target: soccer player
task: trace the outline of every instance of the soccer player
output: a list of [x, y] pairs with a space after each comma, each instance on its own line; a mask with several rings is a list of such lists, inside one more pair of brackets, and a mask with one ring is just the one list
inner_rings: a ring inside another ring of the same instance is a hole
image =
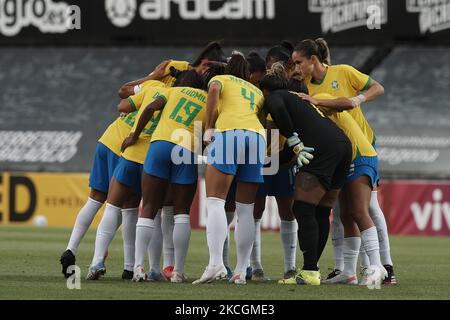
[[260, 82], [264, 76], [266, 72], [266, 65], [264, 60], [257, 52], [253, 51], [251, 51], [247, 56], [246, 58], [249, 64], [249, 68], [250, 76], [249, 82], [258, 87]]
[[[155, 216], [155, 229], [149, 249], [149, 258], [150, 268], [148, 280], [170, 280], [174, 266], [174, 246], [173, 242], [174, 214], [173, 202], [171, 188], [169, 186], [161, 216], [161, 223], [159, 223], [159, 216]], [[171, 73], [172, 77], [168, 78], [165, 82], [168, 87], [172, 86], [175, 81], [175, 74], [187, 70], [194, 70], [199, 74], [205, 73], [211, 65], [224, 63], [226, 61], [220, 42], [214, 41], [207, 44], [202, 50], [192, 64], [185, 61], [177, 61], [171, 60], [165, 71], [167, 74]], [[145, 84], [145, 78], [129, 82], [123, 85], [119, 91], [121, 97], [126, 98], [130, 95], [138, 93]], [[161, 249], [161, 243], [163, 254], [163, 269], [159, 272], [155, 271], [156, 266], [159, 265]]]
[[[261, 258], [261, 220], [265, 207], [265, 196], [258, 195], [261, 193], [266, 193], [262, 183], [260, 184], [255, 202], [254, 212], [253, 212], [255, 227], [255, 237], [250, 257], [249, 266], [246, 270], [246, 280], [250, 280], [260, 282], [264, 282], [268, 280], [264, 274]], [[259, 88], [259, 84], [266, 72], [266, 65], [264, 60], [257, 52], [250, 52], [247, 57], [247, 60], [249, 64], [250, 78], [249, 82]]]
[[[264, 198], [257, 198], [255, 202], [254, 214], [255, 228], [255, 237], [250, 258], [246, 272], [246, 280], [250, 280], [262, 282], [267, 280], [265, 277], [261, 262], [261, 219], [265, 205], [265, 195]], [[258, 87], [261, 80], [264, 76], [266, 71], [266, 65], [264, 59], [256, 52], [250, 52], [246, 58], [249, 64], [250, 78], [249, 82]], [[234, 218], [235, 204], [236, 180], [234, 179], [226, 200], [225, 207], [228, 227]], [[224, 264], [227, 270], [227, 280], [230, 280], [233, 275], [229, 266], [229, 259], [228, 255], [229, 245], [229, 229], [227, 237], [225, 241], [223, 252], [223, 258]]]
[[[130, 280], [132, 276], [132, 269], [134, 256], [135, 228], [140, 198], [140, 191], [127, 197], [125, 192], [131, 190], [124, 190], [116, 180], [114, 184], [115, 193], [120, 195], [125, 194], [122, 199], [117, 199], [117, 195], [112, 198], [105, 209], [105, 213], [99, 225], [97, 232], [94, 257], [88, 273], [87, 279], [92, 280], [98, 280], [106, 271], [102, 252], [106, 252], [110, 242], [121, 223], [124, 242], [124, 270], [122, 276], [123, 280]], [[137, 92], [156, 85], [161, 86], [169, 85], [173, 83], [175, 79], [174, 74], [174, 66], [181, 68], [188, 68], [188, 62], [169, 60], [171, 61], [164, 61], [146, 78], [135, 81], [135, 86], [133, 90]], [[158, 242], [156, 241], [149, 246], [149, 261], [152, 266], [157, 265], [159, 269], [159, 263], [162, 239]], [[119, 110], [129, 110], [136, 111], [135, 107], [131, 105], [125, 99], [119, 106]], [[118, 207], [111, 204], [121, 202], [123, 207], [118, 219], [116, 220]], [[134, 114], [133, 118], [126, 121], [128, 125], [132, 126], [135, 122]], [[115, 146], [121, 145], [120, 141], [116, 138]], [[152, 79], [160, 79], [162, 83]], [[124, 160], [118, 162], [123, 165]], [[120, 136], [122, 143], [124, 138]], [[138, 168], [137, 164], [133, 169]], [[138, 190], [141, 186], [137, 185]], [[113, 134], [117, 133], [116, 129]]]
[[[174, 251], [172, 238], [174, 225], [172, 197], [169, 188], [162, 212], [155, 217], [155, 230], [153, 240], [150, 244], [148, 249], [149, 263], [149, 269], [148, 280], [155, 281], [170, 280], [171, 274], [173, 270], [174, 258]], [[192, 68], [190, 64], [186, 61], [181, 61], [171, 60], [164, 71], [168, 76], [162, 79], [168, 87], [173, 85], [179, 73]], [[130, 82], [124, 85], [120, 90], [126, 94], [130, 92], [137, 94], [146, 87], [147, 83], [153, 83], [146, 78]], [[161, 252], [163, 250], [163, 269], [159, 271]], [[202, 71], [206, 63], [201, 63], [196, 70]], [[132, 277], [133, 271], [127, 273], [127, 275]], [[131, 254], [134, 260], [134, 250]], [[205, 62], [210, 62], [206, 58]], [[133, 231], [135, 235], [135, 227]]]
[[197, 178], [195, 127], [196, 122], [203, 123], [205, 112], [206, 92], [200, 89], [204, 85], [203, 78], [193, 70], [182, 72], [179, 79], [183, 80], [184, 87], [174, 87], [161, 94], [145, 108], [136, 126], [136, 130], [124, 141], [122, 148], [124, 150], [138, 142], [138, 137], [156, 111], [161, 110], [159, 122], [152, 136], [151, 143], [145, 159], [142, 177], [143, 204], [142, 213], [136, 225], [136, 238], [135, 261], [133, 281], [143, 281], [147, 278], [144, 269], [144, 257], [148, 246], [151, 241], [154, 227], [154, 219], [165, 200], [160, 194], [165, 194], [170, 182], [174, 195], [174, 224], [173, 237], [175, 260], [174, 270], [171, 277], [171, 282], [177, 283], [186, 282], [184, 267], [191, 233], [189, 211], [196, 190]]
[[[255, 203], [255, 221], [256, 235], [251, 257], [252, 267], [251, 279], [257, 281], [265, 281], [260, 255], [260, 220], [265, 209], [266, 195], [275, 196], [281, 221], [280, 232], [282, 240], [284, 252], [284, 278], [289, 278], [295, 275], [297, 232], [298, 228], [292, 210], [294, 186], [295, 177], [291, 168], [280, 168], [277, 174], [269, 176], [264, 176], [264, 184], [260, 185]], [[292, 76], [293, 64], [291, 58], [293, 47], [289, 42], [284, 41], [279, 45], [274, 46], [269, 49], [265, 61], [265, 65], [266, 69], [270, 69], [273, 64], [281, 61]], [[266, 129], [277, 129], [269, 115], [266, 121]], [[280, 135], [279, 143], [279, 147], [282, 148], [287, 138]], [[270, 134], [268, 137], [268, 147], [271, 143]], [[271, 154], [271, 149], [269, 146], [267, 154]]]
[[[325, 93], [338, 97], [352, 98], [353, 106], [348, 111], [358, 124], [370, 143], [375, 147], [375, 134], [364, 116], [360, 106], [362, 103], [374, 100], [384, 93], [384, 89], [377, 81], [348, 65], [330, 65], [330, 54], [326, 42], [322, 39], [312, 40], [308, 39], [303, 41], [296, 47], [292, 56], [297, 71], [303, 75], [310, 94]], [[376, 180], [367, 204], [370, 216], [376, 226], [364, 232], [364, 236], [372, 240], [378, 239], [378, 245], [382, 262], [388, 274], [382, 283], [395, 285], [396, 281], [390, 251], [389, 239], [385, 217], [378, 203], [376, 187], [379, 180], [377, 159], [374, 164], [376, 168]], [[331, 278], [339, 274], [343, 267], [342, 249], [344, 245], [341, 225], [338, 221], [339, 210], [335, 210], [336, 220], [333, 224], [333, 230], [340, 234], [333, 234], [336, 265], [334, 271], [328, 276]], [[369, 261], [368, 255], [362, 254], [362, 265], [368, 265]], [[348, 249], [348, 240], [344, 240]], [[352, 242], [352, 248], [357, 244]]]
[[[110, 181], [120, 156], [120, 147], [122, 142], [128, 135], [132, 127], [137, 112], [132, 110], [119, 109], [119, 112], [123, 112], [106, 130], [99, 140], [95, 153], [94, 160], [89, 179], [90, 193], [87, 201], [78, 214], [75, 223], [66, 251], [61, 255], [60, 262], [62, 266], [62, 272], [66, 278], [71, 275], [67, 273], [67, 268], [71, 265], [75, 265], [76, 261], [75, 257], [80, 243], [98, 211], [106, 200]], [[160, 79], [167, 75], [166, 68], [169, 62], [165, 61], [158, 65], [147, 80]], [[132, 209], [136, 207], [132, 200], [131, 203], [124, 204], [124, 216], [128, 216], [128, 209]], [[117, 224], [121, 225], [121, 216], [118, 216]]]
[[[285, 146], [280, 154], [280, 162], [284, 163], [293, 158], [297, 161], [298, 172], [296, 176], [293, 211], [298, 224], [298, 236], [300, 247], [303, 252], [304, 262], [302, 270], [294, 277], [280, 280], [279, 284], [297, 284], [320, 285], [320, 275], [318, 267], [318, 262], [327, 241], [329, 229], [329, 225], [319, 225], [316, 216], [316, 212], [325, 208], [331, 208], [336, 199], [343, 184], [351, 162], [352, 151], [350, 142], [343, 132], [317, 109], [310, 105], [294, 94], [288, 91], [288, 77], [283, 65], [276, 62], [260, 84], [265, 96], [264, 108], [268, 112], [283, 135], [287, 138]], [[314, 151], [314, 159], [310, 162], [312, 158], [311, 151]], [[314, 148], [306, 148], [303, 143]]]
[[265, 141], [265, 131], [258, 117], [263, 101], [263, 96], [260, 90], [249, 82], [250, 78], [249, 66], [243, 54], [234, 51], [225, 69], [225, 74], [212, 78], [209, 84], [207, 105], [206, 126], [204, 141], [208, 146], [208, 163], [205, 176], [207, 197], [206, 206], [208, 217], [206, 228], [209, 253], [209, 263], [201, 277], [194, 284], [205, 283], [223, 278], [228, 274], [223, 262], [223, 249], [225, 240], [227, 236], [227, 222], [224, 204], [234, 177], [237, 181], [236, 200], [236, 210], [237, 220], [235, 234], [237, 250], [237, 263], [234, 274], [230, 282], [237, 284], [246, 284], [246, 271], [255, 235], [255, 227], [253, 215], [255, 199], [259, 183], [263, 182], [262, 175], [262, 168], [264, 159]]
[[[352, 165], [345, 184], [341, 192], [339, 200], [339, 207], [343, 209], [341, 215], [341, 219], [344, 225], [345, 235], [346, 241], [359, 242], [361, 247], [361, 236], [358, 228], [367, 228], [364, 224], [374, 225], [366, 218], [369, 216], [367, 211], [365, 217], [360, 216], [362, 212], [355, 208], [352, 199], [366, 199], [370, 197], [370, 191], [374, 187], [376, 176], [376, 162], [377, 153], [364, 134], [356, 122], [347, 111], [332, 109], [338, 107], [348, 107], [352, 105], [352, 100], [347, 98], [342, 98], [336, 99], [331, 95], [322, 93], [311, 97], [309, 95], [301, 94], [302, 98], [317, 106], [321, 106], [321, 110], [344, 131], [352, 143]], [[324, 281], [324, 283], [335, 284], [358, 284], [356, 273], [358, 250], [344, 250], [344, 267], [341, 273]], [[366, 269], [360, 283], [362, 285], [367, 285], [368, 269]], [[379, 261], [379, 255], [378, 260], [371, 262], [379, 265], [380, 271], [383, 267]], [[367, 188], [366, 180], [368, 180], [370, 188]], [[380, 283], [385, 277], [379, 279]], [[363, 243], [363, 247], [367, 245]]]
[[279, 45], [275, 45], [268, 50], [265, 61], [266, 63], [266, 70], [270, 69], [273, 64], [277, 62], [282, 62], [285, 64], [285, 68], [288, 72], [288, 76], [290, 76], [289, 72], [293, 69], [294, 66], [291, 58], [294, 47], [290, 42], [286, 41], [282, 41]]
[[[107, 202], [105, 212], [100, 223], [96, 237], [94, 256], [87, 275], [87, 280], [97, 280], [106, 273], [106, 268], [104, 264], [104, 255], [112, 240], [118, 227], [119, 218], [122, 212], [122, 230], [124, 245], [124, 270], [122, 276], [123, 280], [131, 280], [133, 275], [135, 244], [135, 236], [136, 224], [138, 217], [138, 208], [141, 198], [141, 182], [142, 168], [152, 135], [158, 123], [160, 114], [158, 111], [144, 129], [138, 139], [137, 143], [123, 152], [115, 169], [113, 175], [108, 192]], [[136, 130], [136, 122], [141, 116], [145, 106], [149, 105], [157, 96], [161, 95], [166, 85], [159, 81], [149, 80], [145, 82], [145, 87], [139, 93], [121, 101], [119, 108], [129, 110], [139, 110], [132, 131]], [[133, 199], [134, 204], [134, 209], [127, 210], [123, 209], [125, 203]], [[160, 251], [159, 251], [157, 267], [155, 271], [159, 272], [159, 265]], [[161, 221], [160, 212], [158, 212], [158, 221]]]

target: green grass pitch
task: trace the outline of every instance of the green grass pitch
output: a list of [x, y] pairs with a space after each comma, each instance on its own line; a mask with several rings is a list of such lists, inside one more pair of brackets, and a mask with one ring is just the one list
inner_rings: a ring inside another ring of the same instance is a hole
[[[81, 290], [69, 290], [61, 273], [59, 261], [60, 254], [64, 251], [70, 234], [70, 229], [43, 229], [31, 227], [11, 226], [1, 226], [0, 231], [0, 299], [174, 299], [178, 300], [201, 299], [236, 299], [240, 300], [263, 299], [285, 300], [290, 299], [353, 299], [450, 299], [450, 238], [391, 237], [391, 247], [399, 286], [382, 286], [381, 290], [370, 290], [366, 287], [352, 286], [283, 286], [276, 283], [283, 273], [283, 263], [281, 241], [278, 233], [262, 233], [262, 261], [267, 276], [275, 281], [263, 284], [250, 282], [245, 286], [237, 286], [222, 282], [203, 285], [160, 283], [134, 283], [122, 281], [123, 253], [121, 236], [119, 231], [111, 246], [106, 264], [108, 273], [99, 281], [84, 281], [93, 251], [95, 231], [89, 231], [81, 244], [77, 257], [77, 264], [82, 270]], [[201, 275], [208, 260], [205, 231], [192, 231], [186, 270], [189, 280], [194, 280]], [[323, 277], [333, 265], [330, 240], [320, 263]], [[231, 261], [235, 265], [234, 239], [232, 240]], [[298, 253], [298, 262], [303, 261]]]

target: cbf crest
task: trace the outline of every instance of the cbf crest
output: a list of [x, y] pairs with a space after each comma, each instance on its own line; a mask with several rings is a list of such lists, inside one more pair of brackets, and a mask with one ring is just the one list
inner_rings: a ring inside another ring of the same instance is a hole
[[334, 80], [335, 81], [332, 81], [331, 85], [334, 90], [338, 90], [339, 89], [339, 85], [338, 81]]

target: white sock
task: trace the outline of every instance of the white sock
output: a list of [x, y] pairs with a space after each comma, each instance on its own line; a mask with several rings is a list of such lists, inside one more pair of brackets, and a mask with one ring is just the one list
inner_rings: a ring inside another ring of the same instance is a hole
[[393, 265], [391, 257], [390, 248], [390, 244], [387, 225], [385, 217], [380, 207], [377, 196], [377, 191], [372, 191], [369, 208], [369, 213], [371, 217], [373, 222], [375, 225], [377, 230], [380, 250], [380, 255], [381, 261], [383, 265]]
[[254, 221], [255, 231], [255, 235], [251, 253], [250, 260], [251, 266], [253, 270], [262, 269], [261, 258], [261, 220], [259, 219], [255, 219]]
[[78, 214], [71, 234], [67, 248], [69, 250], [75, 255], [76, 255], [78, 247], [82, 239], [87, 231], [99, 209], [104, 204], [93, 199], [89, 197], [87, 201]]
[[138, 218], [138, 214], [139, 208], [132, 208], [128, 209], [121, 209], [122, 219], [122, 232], [124, 251], [124, 270], [133, 271], [134, 264], [135, 250], [136, 229], [136, 225]]
[[187, 254], [189, 245], [190, 235], [191, 235], [190, 216], [187, 214], [178, 214], [174, 216], [175, 223], [173, 233], [173, 241], [175, 249], [175, 264], [174, 271], [180, 273], [184, 273], [184, 268]]
[[135, 256], [135, 268], [139, 266], [144, 267], [144, 261], [147, 250], [153, 234], [154, 224], [154, 220], [147, 218], [139, 218], [136, 227], [136, 233]]
[[290, 270], [295, 270], [296, 264], [297, 235], [298, 225], [295, 219], [290, 221], [281, 220], [280, 233], [282, 241], [284, 252], [284, 271], [286, 272]]
[[206, 201], [207, 219], [206, 228], [208, 248], [209, 248], [209, 266], [215, 266], [223, 264], [223, 248], [225, 240], [227, 236], [227, 223], [224, 205], [225, 205], [225, 200], [218, 198], [212, 197], [208, 197]]
[[373, 265], [382, 266], [380, 258], [378, 238], [376, 226], [374, 226], [361, 232], [361, 241], [368, 256], [369, 257], [370, 265]]
[[226, 212], [227, 224], [228, 225], [227, 230], [227, 236], [224, 243], [223, 252], [223, 259], [224, 265], [229, 267], [230, 266], [229, 257], [229, 245], [230, 229], [230, 225], [232, 222], [234, 218], [235, 213], [234, 211], [232, 212]]
[[164, 206], [162, 213], [162, 225], [161, 225], [163, 237], [163, 269], [169, 266], [173, 266], [175, 262], [174, 259], [174, 252], [173, 235], [174, 221], [173, 206]]
[[343, 242], [344, 240], [344, 228], [342, 223], [340, 219], [340, 208], [338, 203], [333, 208], [333, 217], [331, 227], [333, 250], [335, 265], [334, 269], [343, 270], [344, 268]]
[[361, 269], [369, 266], [370, 265], [370, 261], [368, 256], [365, 251], [363, 244], [361, 243], [359, 254], [360, 264]]
[[255, 224], [253, 216], [254, 203], [250, 204], [245, 204], [237, 202], [236, 201], [237, 229], [235, 232], [235, 238], [237, 253], [237, 264], [235, 269], [235, 273], [245, 274], [255, 237]]
[[154, 219], [154, 225], [155, 227], [153, 231], [152, 239], [149, 245], [148, 249], [149, 263], [150, 271], [159, 272], [160, 268], [160, 261], [163, 245], [163, 236], [161, 222], [161, 210], [158, 210], [158, 212]]
[[96, 235], [95, 244], [94, 256], [92, 262], [92, 266], [104, 260], [104, 257], [109, 246], [114, 237], [116, 230], [120, 226], [121, 222], [121, 208], [115, 206], [108, 203], [106, 203], [104, 214], [98, 227]]
[[344, 261], [343, 274], [350, 276], [356, 275], [356, 270], [359, 250], [361, 243], [361, 237], [349, 237], [343, 239], [343, 253]]

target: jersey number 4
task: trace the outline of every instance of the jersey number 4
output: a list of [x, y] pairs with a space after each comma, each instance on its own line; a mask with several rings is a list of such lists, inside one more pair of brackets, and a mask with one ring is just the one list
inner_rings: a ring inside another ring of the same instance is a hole
[[[200, 105], [188, 100], [185, 98], [181, 98], [175, 108], [170, 115], [169, 118], [172, 119], [177, 122], [186, 126], [189, 126], [201, 110], [202, 108]], [[184, 115], [179, 114], [184, 112]]]
[[255, 93], [253, 91], [249, 91], [249, 95], [247, 95], [247, 89], [243, 87], [241, 89], [241, 94], [244, 99], [249, 101], [250, 105], [250, 109], [253, 110], [254, 110], [255, 104]]

